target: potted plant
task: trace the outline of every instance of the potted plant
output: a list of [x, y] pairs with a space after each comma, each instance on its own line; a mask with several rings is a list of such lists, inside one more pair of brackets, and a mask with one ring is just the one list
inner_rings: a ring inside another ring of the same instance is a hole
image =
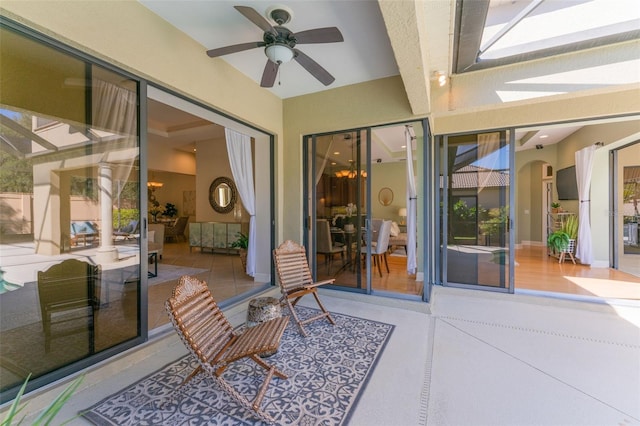
[[171, 218], [177, 216], [178, 212], [178, 211], [175, 205], [171, 203], [165, 203], [165, 208], [162, 214], [163, 216]]
[[246, 264], [248, 244], [248, 235], [243, 233], [239, 232], [236, 235], [237, 239], [231, 243], [230, 248], [237, 248], [239, 252], [240, 257], [243, 268], [246, 272]]
[[567, 218], [562, 229], [568, 236], [569, 240], [569, 244], [565, 251], [568, 252], [573, 253], [575, 246], [575, 242], [577, 237], [578, 229], [578, 217], [574, 215], [567, 216]]
[[352, 232], [354, 229], [354, 225], [352, 222], [352, 217], [357, 210], [357, 207], [352, 203], [348, 203], [346, 207], [346, 213], [344, 221], [344, 230], [347, 232]]
[[560, 204], [556, 202], [553, 202], [551, 205], [552, 209], [552, 213], [554, 213], [554, 214], [559, 212]]
[[557, 230], [550, 234], [548, 238], [547, 243], [548, 247], [552, 249], [556, 253], [561, 253], [566, 250], [569, 246], [569, 235], [562, 230]]

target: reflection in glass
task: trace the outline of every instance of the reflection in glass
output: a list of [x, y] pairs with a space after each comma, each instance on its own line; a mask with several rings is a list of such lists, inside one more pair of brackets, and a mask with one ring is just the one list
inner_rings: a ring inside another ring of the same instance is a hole
[[219, 185], [216, 192], [216, 202], [222, 207], [226, 207], [230, 204], [231, 200], [231, 188], [227, 184], [223, 183], [224, 184]]
[[448, 187], [447, 208], [447, 282], [454, 283], [498, 287], [504, 288], [508, 287], [509, 231], [508, 227], [509, 209], [509, 147], [506, 132], [491, 133], [453, 137], [448, 139], [447, 155], [448, 163], [442, 168], [448, 171], [445, 182]]
[[[36, 378], [140, 336], [140, 272], [138, 239], [114, 231], [140, 220], [139, 186], [138, 96], [136, 82], [63, 53], [3, 27], [0, 31], [0, 59], [3, 69], [0, 88], [2, 95], [0, 161], [2, 172], [0, 176], [0, 253], [0, 377], [2, 401], [10, 400], [29, 373]], [[67, 268], [63, 261], [72, 257], [82, 259], [84, 267], [58, 276], [55, 268]], [[53, 292], [45, 288], [45, 283], [63, 288]]]

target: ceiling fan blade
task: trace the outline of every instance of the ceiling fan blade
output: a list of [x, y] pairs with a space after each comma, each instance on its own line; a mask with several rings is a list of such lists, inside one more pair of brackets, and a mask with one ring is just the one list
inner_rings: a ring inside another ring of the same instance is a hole
[[340, 31], [337, 27], [327, 27], [325, 28], [320, 28], [303, 31], [295, 33], [296, 44], [326, 43], [341, 42], [345, 41]]
[[268, 59], [263, 72], [261, 83], [261, 87], [273, 87], [277, 74], [279, 68], [279, 64], [275, 63]]
[[302, 52], [297, 49], [294, 49], [295, 54], [294, 59], [303, 67], [317, 79], [326, 86], [327, 86], [334, 82], [335, 78], [327, 71], [320, 65], [308, 56]]
[[244, 6], [234, 6], [235, 9], [252, 22], [263, 30], [263, 31], [272, 33], [275, 37], [279, 34], [277, 32], [273, 27], [267, 20], [254, 9], [250, 7]]
[[250, 43], [245, 43], [234, 45], [213, 49], [207, 51], [207, 55], [210, 57], [216, 57], [223, 56], [229, 54], [243, 51], [258, 47], [264, 46], [266, 44], [263, 42], [248, 42]]

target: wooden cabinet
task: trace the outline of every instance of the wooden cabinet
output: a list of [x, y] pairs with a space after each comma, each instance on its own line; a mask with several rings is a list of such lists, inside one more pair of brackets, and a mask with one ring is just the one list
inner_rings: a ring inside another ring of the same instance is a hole
[[189, 223], [189, 236], [190, 250], [194, 247], [199, 247], [201, 251], [208, 250], [221, 253], [237, 253], [237, 249], [230, 246], [238, 239], [238, 233], [248, 233], [248, 223], [203, 222]]

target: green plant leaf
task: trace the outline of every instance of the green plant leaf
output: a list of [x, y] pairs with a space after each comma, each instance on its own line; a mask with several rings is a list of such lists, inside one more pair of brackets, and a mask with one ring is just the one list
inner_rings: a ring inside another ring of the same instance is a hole
[[[54, 418], [80, 385], [84, 378], [84, 375], [77, 377], [69, 386], [67, 386], [61, 394], [57, 396], [55, 400], [42, 412], [40, 414], [33, 423], [34, 426], [45, 425], [49, 425]], [[61, 424], [69, 423], [68, 422], [63, 423]]]
[[0, 424], [2, 426], [7, 426], [15, 424], [18, 425], [22, 423], [24, 417], [17, 422], [19, 423], [14, 423], [15, 418], [26, 406], [26, 404], [22, 406], [18, 407], [22, 396], [26, 388], [27, 383], [31, 376], [30, 373], [21, 387], [12, 404], [7, 414], [7, 417]]

